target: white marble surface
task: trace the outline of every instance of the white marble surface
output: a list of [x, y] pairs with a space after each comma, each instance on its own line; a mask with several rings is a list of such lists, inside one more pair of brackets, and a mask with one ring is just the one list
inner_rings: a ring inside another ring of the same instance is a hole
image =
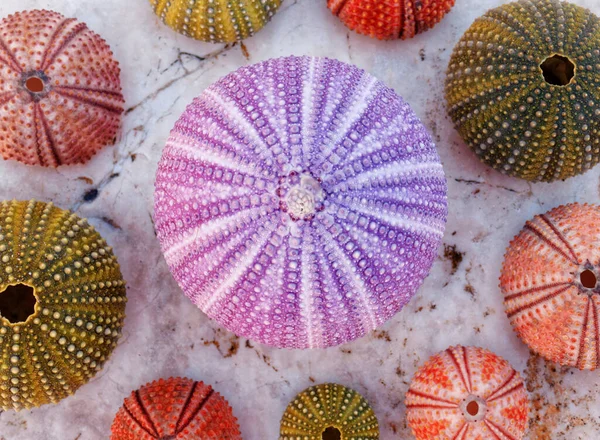
[[[380, 422], [383, 439], [412, 438], [405, 422], [404, 394], [415, 369], [429, 356], [454, 344], [472, 344], [490, 348], [511, 361], [524, 374], [533, 401], [529, 439], [577, 440], [598, 438], [600, 430], [600, 373], [566, 370], [533, 357], [512, 331], [504, 312], [497, 283], [504, 248], [529, 217], [563, 203], [574, 201], [598, 202], [600, 168], [562, 183], [531, 184], [503, 176], [483, 166], [461, 141], [445, 113], [442, 89], [444, 73], [453, 46], [474, 19], [503, 0], [458, 0], [454, 10], [434, 29], [410, 41], [378, 42], [349, 32], [326, 8], [326, 0], [285, 0], [280, 12], [262, 32], [245, 42], [246, 51], [239, 45], [225, 47], [197, 42], [175, 34], [156, 19], [147, 0], [1, 0], [0, 16], [28, 8], [49, 8], [80, 19], [106, 38], [120, 61], [127, 109], [117, 146], [105, 149], [87, 165], [56, 170], [27, 167], [17, 163], [0, 161], [0, 198], [49, 200], [89, 218], [115, 249], [128, 284], [129, 301], [123, 339], [99, 376], [60, 404], [17, 413], [9, 411], [0, 414], [0, 440], [108, 440], [112, 418], [129, 391], [161, 376], [184, 375], [210, 383], [231, 402], [246, 440], [277, 439], [280, 415], [293, 395], [314, 383], [335, 381], [357, 389], [372, 403]], [[352, 343], [323, 351], [285, 351], [259, 346], [218, 328], [180, 292], [161, 255], [151, 221], [154, 173], [168, 132], [189, 101], [215, 80], [242, 65], [289, 53], [328, 56], [356, 64], [382, 79], [410, 102], [436, 139], [448, 178], [450, 214], [444, 244], [430, 276], [412, 302], [380, 330]], [[579, 4], [600, 13], [598, 0], [575, 0]], [[83, 198], [97, 190], [98, 197], [87, 203]]]

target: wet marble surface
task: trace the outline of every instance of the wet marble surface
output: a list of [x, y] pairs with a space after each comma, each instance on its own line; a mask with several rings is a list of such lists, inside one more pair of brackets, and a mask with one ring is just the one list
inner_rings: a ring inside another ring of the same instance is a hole
[[[27, 8], [49, 8], [82, 20], [107, 39], [120, 63], [127, 110], [116, 147], [106, 148], [87, 165], [53, 170], [27, 167], [17, 163], [0, 161], [0, 198], [48, 200], [88, 218], [114, 248], [128, 284], [127, 317], [122, 340], [104, 369], [75, 395], [56, 405], [17, 413], [9, 411], [0, 414], [0, 440], [107, 440], [112, 419], [126, 394], [143, 384], [161, 376], [184, 375], [210, 383], [231, 402], [246, 440], [277, 439], [280, 416], [289, 400], [298, 392], [315, 383], [334, 381], [357, 389], [372, 403], [381, 424], [382, 439], [412, 438], [405, 423], [404, 394], [417, 367], [431, 355], [453, 344], [477, 345], [497, 351], [523, 373], [533, 401], [528, 439], [576, 440], [596, 438], [600, 431], [599, 374], [560, 368], [533, 356], [514, 334], [504, 313], [497, 281], [505, 247], [527, 219], [560, 204], [576, 201], [598, 202], [600, 167], [568, 181], [550, 184], [532, 184], [503, 176], [483, 166], [460, 140], [444, 110], [442, 78], [453, 46], [475, 18], [502, 0], [458, 0], [454, 10], [434, 29], [406, 42], [379, 42], [351, 33], [327, 10], [325, 0], [287, 0], [272, 22], [256, 36], [232, 47], [195, 42], [172, 32], [156, 19], [147, 0], [2, 0], [0, 16]], [[289, 53], [327, 56], [354, 63], [380, 78], [410, 102], [435, 139], [448, 177], [450, 214], [443, 246], [431, 274], [415, 298], [380, 330], [350, 344], [326, 350], [289, 352], [261, 346], [237, 337], [214, 324], [182, 294], [167, 269], [154, 234], [152, 219], [153, 176], [168, 132], [187, 104], [212, 82], [240, 66]], [[575, 1], [600, 13], [596, 0]]]

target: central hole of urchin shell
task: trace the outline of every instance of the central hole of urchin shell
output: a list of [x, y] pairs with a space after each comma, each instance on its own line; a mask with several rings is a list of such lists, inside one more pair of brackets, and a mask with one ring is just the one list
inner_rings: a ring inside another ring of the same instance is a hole
[[594, 272], [590, 270], [584, 270], [580, 275], [580, 280], [583, 287], [591, 289], [595, 288], [597, 284], [597, 278]]
[[45, 86], [44, 81], [40, 78], [35, 76], [31, 76], [33, 77], [28, 78], [25, 83], [25, 88], [26, 86], [27, 90], [33, 93], [39, 93], [44, 91]]
[[3, 291], [0, 291], [0, 315], [12, 323], [25, 322], [29, 317], [35, 313], [35, 305], [37, 301], [34, 293], [34, 289], [30, 286], [22, 284], [6, 286]]
[[476, 416], [479, 412], [480, 408], [479, 404], [475, 401], [470, 401], [466, 406], [466, 412], [472, 416]]
[[545, 60], [540, 66], [546, 82], [553, 85], [564, 86], [568, 85], [575, 75], [575, 65], [569, 58], [559, 55], [553, 55]]
[[341, 440], [341, 434], [340, 430], [336, 428], [331, 426], [331, 427], [326, 428], [324, 432], [322, 434], [322, 440]]
[[474, 395], [470, 395], [461, 403], [460, 407], [466, 420], [470, 422], [476, 422], [484, 419], [487, 411], [487, 406], [484, 400], [479, 397]]

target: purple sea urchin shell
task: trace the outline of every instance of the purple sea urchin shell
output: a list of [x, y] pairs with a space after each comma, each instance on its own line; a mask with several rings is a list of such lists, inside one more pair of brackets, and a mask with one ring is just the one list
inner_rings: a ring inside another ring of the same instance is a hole
[[442, 166], [430, 136], [410, 107], [393, 91], [366, 72], [341, 62], [324, 58], [292, 57], [271, 60], [242, 68], [213, 84], [189, 106], [174, 127], [160, 162], [156, 180], [155, 217], [157, 233], [169, 267], [186, 295], [212, 318], [239, 335], [276, 347], [301, 348], [334, 346], [360, 337], [389, 319], [411, 299], [429, 271], [444, 231], [447, 213], [446, 184]]

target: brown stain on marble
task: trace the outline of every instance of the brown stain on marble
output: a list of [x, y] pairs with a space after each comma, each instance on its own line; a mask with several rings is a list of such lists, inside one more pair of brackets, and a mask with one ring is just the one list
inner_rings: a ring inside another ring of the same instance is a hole
[[457, 271], [464, 258], [464, 252], [457, 251], [457, 245], [450, 245], [444, 244], [444, 252], [443, 256], [445, 260], [450, 261], [451, 265], [451, 270], [450, 275], [454, 275]]

